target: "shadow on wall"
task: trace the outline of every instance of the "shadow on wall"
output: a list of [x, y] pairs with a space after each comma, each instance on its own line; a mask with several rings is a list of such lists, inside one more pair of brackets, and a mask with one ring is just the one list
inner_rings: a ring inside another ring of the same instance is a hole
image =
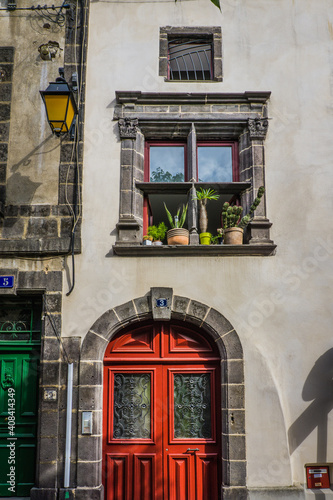
[[51, 134], [40, 144], [17, 163], [13, 165], [9, 170], [14, 173], [8, 177], [7, 184], [7, 192], [13, 196], [14, 195], [15, 199], [19, 200], [21, 204], [29, 204], [32, 200], [37, 189], [42, 183], [32, 181], [29, 176], [23, 175], [18, 171], [21, 166], [26, 167], [31, 163], [31, 158], [35, 156], [44, 154], [59, 148], [59, 143], [49, 151], [38, 151], [54, 136]]
[[[327, 462], [327, 456], [328, 415], [333, 407], [333, 348], [323, 354], [316, 362], [309, 374], [305, 382], [302, 393], [303, 401], [313, 401], [290, 427], [288, 433], [290, 453], [291, 455], [297, 448], [310, 434], [317, 427], [317, 462]], [[321, 492], [315, 492], [315, 500], [325, 500], [325, 494]]]

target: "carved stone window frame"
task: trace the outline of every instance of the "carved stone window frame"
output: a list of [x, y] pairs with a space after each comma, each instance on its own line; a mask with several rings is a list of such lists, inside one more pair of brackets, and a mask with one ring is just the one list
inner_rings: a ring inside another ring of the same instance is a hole
[[[251, 205], [260, 186], [265, 184], [265, 166], [264, 143], [268, 127], [267, 103], [271, 92], [248, 92], [236, 94], [224, 93], [213, 94], [183, 93], [144, 93], [140, 91], [117, 91], [116, 96], [117, 103], [113, 119], [118, 121], [121, 145], [120, 206], [119, 220], [117, 226], [118, 234], [116, 243], [113, 248], [117, 255], [139, 255], [152, 255], [158, 251], [157, 255], [172, 254], [173, 247], [164, 246], [159, 248], [141, 247], [143, 224], [143, 203], [145, 190], [152, 189], [158, 192], [158, 186], [144, 186], [144, 150], [145, 140], [157, 139], [172, 140], [183, 138], [187, 140], [188, 164], [196, 165], [196, 140], [237, 140], [239, 145], [240, 199], [246, 213]], [[248, 255], [270, 255], [274, 252], [275, 246], [269, 235], [271, 224], [266, 213], [265, 194], [263, 200], [256, 211], [253, 220], [247, 228], [245, 237], [247, 244], [241, 249], [234, 249], [231, 254]], [[196, 207], [192, 206], [189, 211], [189, 227], [193, 229], [191, 233], [190, 245], [183, 252], [209, 255], [216, 254], [230, 254], [226, 246], [213, 246], [202, 248], [199, 244], [195, 228], [197, 216]], [[191, 183], [183, 183], [185, 189], [191, 190]]]
[[[175, 81], [179, 84], [180, 80], [170, 80], [168, 74], [168, 44], [171, 38], [187, 38], [191, 37], [200, 38], [204, 41], [210, 40], [212, 47], [212, 60], [213, 78], [209, 80], [205, 80], [205, 82], [219, 82], [223, 81], [222, 54], [222, 32], [221, 27], [160, 27], [159, 67], [159, 75], [164, 77], [164, 81]], [[193, 81], [197, 80], [186, 80], [186, 83]]]

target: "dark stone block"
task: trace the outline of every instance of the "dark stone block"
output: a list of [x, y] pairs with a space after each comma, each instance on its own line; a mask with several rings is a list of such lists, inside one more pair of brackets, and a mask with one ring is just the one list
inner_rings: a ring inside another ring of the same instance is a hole
[[[78, 462], [77, 467], [77, 480], [78, 486], [83, 487], [97, 487], [100, 483], [101, 473], [101, 469], [102, 465], [100, 461], [99, 463], [93, 462]], [[89, 500], [92, 498], [89, 496]]]
[[39, 474], [42, 479], [39, 482], [41, 487], [37, 488], [32, 488], [30, 491], [30, 500], [57, 500], [58, 496], [58, 488], [43, 488], [41, 483], [47, 482], [50, 476], [54, 474], [57, 469], [57, 464], [39, 464]]
[[[223, 500], [248, 500], [249, 496], [246, 487], [241, 488], [233, 487], [223, 487]], [[265, 500], [266, 500], [270, 497], [265, 497]]]
[[245, 434], [245, 410], [228, 410], [224, 409], [222, 412], [222, 432], [226, 434]]
[[8, 145], [6, 144], [0, 144], [0, 162], [7, 162], [8, 158]]
[[6, 185], [0, 185], [0, 194], [1, 212], [3, 213], [5, 211], [4, 207], [6, 199]]
[[[72, 217], [65, 217], [61, 219], [61, 235], [62, 237], [67, 236], [71, 236], [72, 231], [73, 227], [73, 221]], [[79, 225], [78, 227], [78, 223], [76, 226], [76, 230], [77, 232]]]
[[81, 361], [80, 366], [80, 385], [102, 385], [103, 381], [103, 363], [99, 362]]
[[121, 305], [114, 308], [114, 310], [116, 314], [122, 323], [122, 324], [126, 324], [130, 322], [132, 319], [137, 317], [137, 315], [132, 301], [130, 301], [126, 303]]
[[[103, 314], [91, 327], [91, 331], [103, 337], [109, 342], [111, 335], [115, 328], [119, 328], [119, 320], [115, 313], [113, 309], [111, 309]], [[96, 359], [94, 358], [87, 358], [90, 359]], [[84, 343], [85, 346], [85, 340]], [[83, 354], [83, 349], [82, 352]]]
[[46, 217], [50, 215], [51, 210], [51, 206], [49, 205], [21, 205], [20, 208], [20, 215], [22, 216], [29, 217], [33, 216], [40, 217]]
[[210, 309], [210, 310], [205, 320], [205, 323], [216, 331], [220, 337], [233, 330], [233, 328], [229, 321], [220, 313], [214, 309]]
[[[73, 151], [74, 143], [66, 143], [61, 145], [60, 160], [61, 163], [68, 163], [73, 162]], [[81, 141], [78, 148], [79, 154], [78, 161], [82, 163], [83, 151], [83, 145]]]
[[230, 435], [228, 440], [229, 442], [229, 459], [232, 460], [245, 460], [246, 458], [245, 436], [239, 435]]
[[228, 387], [227, 398], [227, 402], [224, 398], [223, 405], [225, 408], [229, 408], [230, 410], [235, 409], [244, 409], [245, 404], [244, 385], [240, 384], [230, 384]]
[[75, 164], [71, 163], [72, 164], [60, 164], [59, 167], [59, 182], [62, 183], [74, 183], [76, 179], [77, 176], [80, 181], [82, 181], [82, 164], [78, 165], [78, 168]]
[[[5, 184], [6, 180], [6, 164], [0, 164], [0, 182], [1, 184]], [[1, 124], [0, 127], [1, 129]]]
[[62, 302], [62, 298], [61, 294], [46, 294], [45, 297], [45, 301], [48, 311], [48, 312], [52, 313], [55, 312], [60, 313], [61, 311]]
[[48, 291], [62, 291], [62, 273], [59, 271], [52, 271], [47, 273], [41, 272], [28, 271], [26, 272], [19, 272], [19, 280], [18, 287], [24, 289], [45, 289]]
[[86, 461], [97, 461], [101, 459], [102, 453], [102, 438], [97, 436], [90, 436], [82, 435], [84, 436], [79, 436], [78, 441], [78, 455], [79, 459]]
[[[67, 64], [71, 64], [75, 65], [77, 61], [78, 62], [81, 61], [81, 57], [82, 49], [81, 45], [67, 44], [66, 42], [64, 53], [64, 62]], [[84, 53], [86, 52], [84, 49]]]
[[223, 336], [223, 342], [225, 346], [227, 357], [229, 360], [232, 359], [236, 359], [240, 360], [243, 359], [243, 350], [238, 336], [234, 329], [228, 333], [228, 334]]
[[43, 358], [45, 360], [55, 361], [59, 360], [60, 356], [60, 348], [59, 343], [57, 339], [49, 338], [44, 338], [42, 342]]
[[0, 63], [0, 83], [8, 82], [12, 82], [13, 66], [12, 64], [6, 64]]
[[101, 409], [102, 405], [102, 392], [103, 387], [99, 386], [92, 387], [86, 386], [81, 385], [79, 389], [79, 409], [83, 411], [88, 411], [97, 410]]
[[189, 306], [187, 313], [187, 316], [192, 316], [197, 319], [202, 321], [206, 315], [209, 309], [209, 307], [193, 300], [191, 300]]
[[81, 358], [84, 359], [97, 360], [102, 358], [104, 354], [107, 345], [109, 340], [103, 340], [99, 335], [95, 335], [92, 331], [89, 331], [85, 337], [82, 348], [81, 354]]
[[29, 219], [28, 224], [27, 233], [26, 237], [29, 238], [58, 237], [58, 227], [56, 219], [38, 218], [33, 219]]
[[243, 383], [244, 381], [244, 373], [243, 360], [231, 360], [227, 361], [227, 379], [229, 383], [235, 383], [233, 384]]
[[58, 386], [59, 382], [60, 363], [56, 361], [57, 362], [51, 362], [41, 363], [41, 375], [42, 385]]
[[5, 102], [9, 102], [11, 101], [12, 85], [8, 83], [0, 83], [0, 101]]
[[0, 47], [0, 63], [10, 63], [14, 62], [14, 47], [7, 46], [9, 47]]
[[120, 193], [120, 215], [124, 217], [125, 216], [133, 216], [133, 192], [121, 190]]
[[58, 442], [56, 437], [41, 437], [39, 441], [40, 449], [40, 460], [41, 462], [50, 461], [56, 461], [57, 459], [58, 446]]
[[184, 297], [177, 296], [173, 296], [172, 313], [172, 318], [175, 319], [181, 319], [181, 320], [185, 319], [188, 306], [191, 300]]
[[25, 223], [23, 219], [17, 218], [12, 218], [6, 217], [3, 224], [2, 238], [13, 238], [22, 237], [23, 235]]
[[0, 142], [8, 142], [9, 138], [9, 128], [10, 124], [8, 123], [0, 123]]
[[[5, 209], [5, 216], [8, 217], [17, 217], [19, 212], [19, 206], [13, 205], [7, 205]], [[6, 171], [6, 165], [4, 165], [5, 169]]]
[[138, 316], [149, 317], [151, 317], [152, 313], [151, 303], [150, 296], [147, 295], [136, 299], [134, 301]]
[[58, 424], [59, 422], [58, 413], [53, 411], [43, 411], [42, 413], [41, 411], [40, 428], [40, 433], [41, 437], [45, 436], [48, 437], [52, 436], [56, 437], [58, 434]]
[[[244, 461], [230, 461], [229, 465], [230, 469], [230, 486], [245, 486], [246, 484], [246, 462]], [[238, 496], [236, 500], [239, 500]]]

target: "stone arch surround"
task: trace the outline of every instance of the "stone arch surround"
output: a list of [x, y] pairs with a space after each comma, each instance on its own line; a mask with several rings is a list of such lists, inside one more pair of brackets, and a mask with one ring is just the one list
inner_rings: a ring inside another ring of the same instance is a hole
[[[147, 295], [130, 301], [107, 311], [93, 324], [84, 339], [81, 350], [79, 385], [79, 417], [77, 471], [77, 486], [75, 497], [79, 499], [100, 500], [104, 499], [102, 481], [102, 426], [103, 404], [103, 361], [106, 348], [113, 336], [125, 327], [149, 320], [180, 320], [186, 322], [188, 326], [193, 325], [198, 326], [217, 344], [221, 357], [222, 425], [222, 456], [223, 500], [242, 500], [247, 498], [246, 479], [245, 415], [244, 402], [244, 381], [243, 350], [237, 333], [228, 320], [218, 311], [190, 298], [174, 295], [172, 289], [154, 288]], [[93, 432], [91, 436], [81, 435], [81, 411], [93, 411]], [[157, 296], [160, 289], [160, 296], [165, 296], [168, 289], [168, 305], [166, 313], [168, 317], [159, 318], [160, 311], [152, 306], [152, 296]]]

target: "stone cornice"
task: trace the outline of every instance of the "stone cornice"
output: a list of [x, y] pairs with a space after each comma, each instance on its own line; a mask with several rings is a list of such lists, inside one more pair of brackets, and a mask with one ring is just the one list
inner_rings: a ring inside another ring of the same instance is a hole
[[149, 105], [174, 104], [214, 104], [265, 104], [271, 95], [271, 91], [247, 91], [243, 93], [153, 93], [137, 91], [116, 91], [116, 99], [119, 104], [145, 104]]

